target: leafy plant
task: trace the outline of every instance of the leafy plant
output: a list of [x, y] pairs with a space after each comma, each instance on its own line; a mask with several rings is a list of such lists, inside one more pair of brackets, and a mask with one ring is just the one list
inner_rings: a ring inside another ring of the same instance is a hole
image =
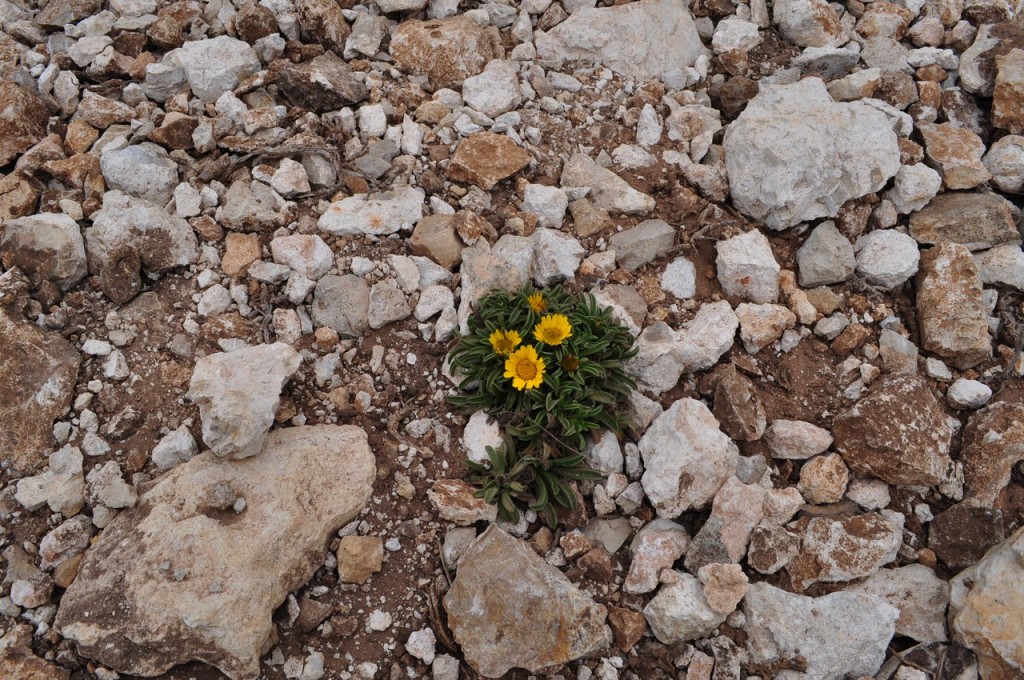
[[[604, 428], [620, 434], [624, 426], [621, 406], [635, 386], [621, 364], [637, 352], [630, 331], [588, 294], [573, 295], [559, 287], [541, 290], [526, 286], [516, 292], [493, 291], [484, 296], [468, 322], [468, 334], [461, 336], [449, 355], [450, 369], [465, 376], [459, 383], [461, 393], [448, 400], [467, 414], [482, 408], [499, 420], [511, 440], [497, 456], [502, 465], [499, 473], [493, 459], [490, 471], [475, 463], [470, 465], [483, 496], [511, 518], [515, 500], [528, 500], [534, 510], [546, 512], [552, 501], [567, 507], [575, 506], [575, 495], [567, 481], [586, 478], [582, 453], [587, 433]], [[516, 444], [522, 448], [522, 454], [514, 453]]]
[[572, 480], [595, 479], [602, 475], [586, 466], [582, 453], [560, 456], [550, 450], [541, 456], [522, 455], [517, 451], [513, 442], [507, 440], [498, 448], [486, 446], [490, 467], [468, 460], [467, 464], [472, 474], [470, 481], [480, 489], [473, 495], [497, 506], [499, 519], [514, 523], [519, 522], [520, 514], [515, 501], [524, 502], [553, 528], [557, 522], [556, 504], [574, 511], [579, 503], [571, 484]]

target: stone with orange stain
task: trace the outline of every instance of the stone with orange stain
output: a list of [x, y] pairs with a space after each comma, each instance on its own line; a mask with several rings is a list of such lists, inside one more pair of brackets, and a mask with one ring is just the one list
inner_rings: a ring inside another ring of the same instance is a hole
[[1006, 54], [995, 57], [996, 73], [993, 96], [993, 125], [1006, 130], [1013, 134], [1021, 134], [1024, 130], [1024, 50], [1012, 49]]
[[410, 229], [422, 217], [425, 192], [421, 189], [403, 185], [386, 192], [354, 195], [332, 203], [325, 213], [320, 217], [318, 224], [320, 229], [332, 235], [349, 235], [368, 234], [376, 236], [388, 235], [403, 229]]
[[456, 479], [438, 479], [427, 493], [428, 499], [437, 510], [441, 519], [465, 526], [481, 521], [493, 522], [496, 518], [496, 506], [487, 503], [474, 495], [477, 490], [462, 480]]
[[486, 132], [480, 132], [469, 137], [458, 145], [447, 169], [448, 177], [456, 181], [471, 183], [488, 191], [501, 181], [511, 176], [528, 165], [530, 160], [530, 155], [507, 136]]
[[877, 513], [867, 513], [847, 518], [815, 517], [807, 523], [800, 552], [786, 568], [795, 589], [798, 593], [815, 583], [824, 582], [828, 583], [845, 582], [871, 575], [880, 567], [895, 560], [899, 548], [902, 543], [902, 527], [892, 520]]
[[515, 539], [493, 523], [468, 549], [459, 564], [457, 576], [444, 600], [449, 626], [469, 665], [484, 678], [500, 678], [514, 668], [522, 668], [534, 673], [558, 667], [569, 661], [600, 652], [612, 643], [612, 631], [606, 624], [607, 610], [578, 589], [557, 569], [549, 565], [524, 542]]

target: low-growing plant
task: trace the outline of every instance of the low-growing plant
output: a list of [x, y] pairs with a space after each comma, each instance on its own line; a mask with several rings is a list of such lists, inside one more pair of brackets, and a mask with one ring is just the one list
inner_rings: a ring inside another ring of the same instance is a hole
[[516, 292], [492, 291], [480, 299], [477, 311], [468, 319], [468, 333], [460, 337], [448, 356], [452, 374], [461, 374], [460, 393], [448, 399], [466, 414], [483, 408], [503, 425], [509, 438], [498, 457], [503, 469], [498, 473], [493, 459], [490, 471], [475, 463], [471, 465], [483, 497], [511, 517], [515, 500], [526, 500], [533, 509], [546, 513], [552, 502], [574, 508], [576, 497], [569, 484], [570, 480], [597, 477], [582, 460], [586, 434], [602, 428], [620, 434], [624, 426], [622, 404], [636, 385], [623, 369], [623, 361], [635, 355], [634, 339], [626, 327], [588, 293], [574, 295], [559, 287], [541, 290], [526, 286]]

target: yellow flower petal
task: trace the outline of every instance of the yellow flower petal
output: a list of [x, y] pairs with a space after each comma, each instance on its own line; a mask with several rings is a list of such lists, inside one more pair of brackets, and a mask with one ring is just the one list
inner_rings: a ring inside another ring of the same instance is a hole
[[488, 338], [494, 352], [501, 356], [508, 356], [522, 341], [521, 337], [517, 331], [513, 330], [508, 331], [500, 330], [495, 330]]
[[536, 313], [542, 313], [547, 310], [547, 305], [542, 293], [538, 292], [532, 294], [527, 298], [530, 308]]
[[534, 336], [536, 340], [545, 344], [554, 346], [559, 345], [572, 335], [572, 328], [568, 319], [565, 315], [557, 314], [544, 315], [534, 329]]
[[512, 379], [514, 388], [518, 390], [531, 389], [538, 387], [543, 383], [545, 368], [545, 361], [539, 357], [534, 347], [527, 345], [512, 353], [505, 362], [505, 370], [504, 377]]

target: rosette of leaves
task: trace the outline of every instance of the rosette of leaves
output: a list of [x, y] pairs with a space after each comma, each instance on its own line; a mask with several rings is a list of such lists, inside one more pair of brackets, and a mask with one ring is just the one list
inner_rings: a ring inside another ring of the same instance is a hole
[[525, 503], [533, 510], [553, 529], [557, 523], [557, 505], [574, 511], [579, 503], [572, 485], [573, 480], [596, 479], [602, 475], [587, 467], [582, 454], [559, 456], [548, 448], [544, 455], [535, 456], [520, 454], [511, 440], [507, 439], [500, 447], [486, 447], [489, 466], [466, 460], [471, 472], [470, 482], [479, 488], [474, 495], [497, 507], [499, 519], [516, 524], [521, 516], [516, 503]]
[[[527, 286], [514, 293], [494, 291], [481, 298], [477, 311], [468, 319], [468, 333], [460, 337], [448, 356], [452, 372], [465, 376], [459, 384], [460, 394], [449, 398], [450, 402], [467, 414], [482, 408], [503, 424], [507, 433], [524, 446], [528, 454], [538, 445], [545, 443], [562, 450], [578, 453], [584, 449], [586, 433], [602, 428], [621, 434], [624, 424], [621, 407], [636, 384], [624, 371], [623, 362], [637, 353], [633, 337], [625, 326], [618, 321], [589, 294], [572, 295], [559, 287], [538, 291]], [[513, 387], [512, 380], [505, 376], [505, 357], [496, 353], [489, 337], [497, 331], [516, 331], [526, 344], [533, 342], [533, 332], [544, 315], [563, 314], [571, 325], [571, 335], [558, 345], [533, 344], [545, 365], [543, 381], [537, 388], [519, 390]], [[530, 302], [539, 293], [543, 302], [542, 310]]]

